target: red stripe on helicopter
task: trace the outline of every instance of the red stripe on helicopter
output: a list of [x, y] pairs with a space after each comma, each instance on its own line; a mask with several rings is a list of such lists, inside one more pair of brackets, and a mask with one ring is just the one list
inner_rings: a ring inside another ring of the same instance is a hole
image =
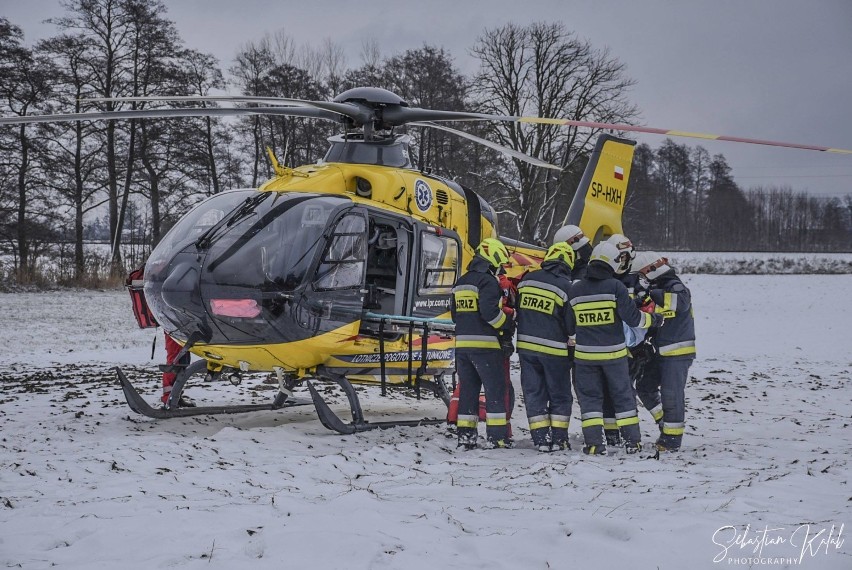
[[[430, 335], [428, 338], [428, 345], [431, 345], [435, 343], [441, 342], [445, 342], [449, 339], [445, 337], [441, 337], [437, 335]], [[412, 346], [416, 347], [418, 346], [422, 346], [423, 342], [422, 341], [422, 337], [413, 340]]]
[[513, 252], [510, 256], [512, 258], [519, 264], [517, 265], [526, 266], [533, 265], [534, 263], [530, 258], [522, 254], [517, 252]]

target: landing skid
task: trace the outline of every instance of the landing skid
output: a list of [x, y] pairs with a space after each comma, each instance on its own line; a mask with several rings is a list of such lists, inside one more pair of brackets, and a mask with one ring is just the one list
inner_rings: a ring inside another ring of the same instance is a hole
[[298, 406], [311, 405], [311, 400], [286, 398], [280, 391], [271, 404], [255, 404], [219, 406], [188, 407], [184, 408], [174, 407], [164, 409], [154, 408], [150, 406], [134, 387], [120, 368], [116, 367], [115, 369], [122, 387], [125, 397], [129, 406], [133, 411], [154, 419], [163, 419], [204, 415], [232, 414], [259, 411], [275, 410]]
[[338, 415], [334, 413], [310, 381], [306, 382], [319, 418], [323, 426], [330, 430], [346, 435], [377, 429], [382, 429], [396, 427], [414, 427], [426, 425], [436, 425], [445, 423], [447, 419], [433, 419], [369, 422], [365, 421], [358, 396], [352, 384], [344, 377], [335, 377], [332, 379], [340, 385], [347, 397], [349, 403], [352, 419], [351, 423], [345, 423]]

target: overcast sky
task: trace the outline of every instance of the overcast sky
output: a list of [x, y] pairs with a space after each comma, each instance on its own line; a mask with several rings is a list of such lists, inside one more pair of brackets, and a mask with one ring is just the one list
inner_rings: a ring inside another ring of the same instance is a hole
[[[417, 2], [402, 0], [166, 0], [170, 13], [188, 46], [216, 55], [226, 70], [240, 44], [283, 28], [299, 43], [318, 45], [327, 36], [348, 50], [350, 66], [360, 65], [360, 48], [364, 38], [376, 38], [384, 55], [392, 55], [427, 43], [448, 48], [462, 72], [474, 72], [477, 62], [467, 53], [482, 30], [511, 22], [560, 21], [599, 48], [609, 47], [613, 56], [627, 64], [628, 75], [637, 81], [630, 98], [642, 111], [642, 123], [650, 127], [756, 138], [852, 149], [852, 0], [710, 0], [698, 2], [615, 0], [576, 1], [562, 0], [424, 0]], [[839, 195], [852, 192], [852, 156], [690, 139], [675, 139], [726, 155], [740, 186], [783, 184], [820, 194]], [[55, 32], [41, 21], [64, 14], [59, 0], [0, 0], [0, 14], [23, 28], [28, 44]], [[657, 147], [663, 137], [637, 134], [637, 139]]]

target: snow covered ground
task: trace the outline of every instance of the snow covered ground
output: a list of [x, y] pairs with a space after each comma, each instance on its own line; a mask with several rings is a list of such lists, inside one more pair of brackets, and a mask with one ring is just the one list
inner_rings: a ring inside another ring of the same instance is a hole
[[664, 253], [681, 273], [740, 275], [749, 274], [837, 274], [852, 273], [852, 253], [812, 253], [744, 252], [672, 252]]
[[[522, 405], [514, 423], [519, 444], [514, 450], [457, 451], [446, 427], [401, 428], [342, 437], [323, 429], [309, 408], [244, 415], [153, 422], [128, 410], [110, 367], [120, 364], [153, 402], [159, 394], [154, 365], [162, 360], [162, 338], [151, 361], [151, 332], [136, 329], [124, 291], [0, 294], [0, 564], [8, 567], [115, 568], [528, 568], [609, 567], [695, 569], [763, 566], [852, 569], [852, 470], [852, 344], [850, 338], [852, 275], [690, 276], [684, 278], [694, 294], [699, 350], [688, 387], [688, 425], [684, 451], [654, 460], [649, 453], [589, 458], [581, 455], [577, 404], [571, 426], [573, 451], [550, 455], [536, 454], [528, 441]], [[369, 418], [439, 416], [445, 413], [437, 399], [381, 398], [376, 389], [361, 393]], [[224, 382], [187, 391], [204, 404], [267, 400], [272, 394], [257, 380], [238, 389]], [[648, 413], [640, 410], [647, 443], [655, 437]]]

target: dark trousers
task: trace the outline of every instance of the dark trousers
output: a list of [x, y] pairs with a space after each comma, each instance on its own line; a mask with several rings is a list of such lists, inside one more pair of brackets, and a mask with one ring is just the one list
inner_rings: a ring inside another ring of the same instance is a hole
[[570, 381], [570, 362], [567, 356], [557, 356], [525, 352], [519, 352], [521, 371], [521, 382], [532, 439], [535, 445], [545, 445], [549, 443], [560, 445], [568, 441], [568, 430], [573, 400]]
[[[183, 347], [169, 335], [164, 333], [165, 340], [166, 360], [167, 365], [176, 364], [175, 360]], [[168, 402], [172, 389], [178, 375], [173, 372], [165, 372], [162, 376], [163, 393], [161, 399], [164, 405]], [[186, 352], [177, 364], [188, 366], [191, 361], [191, 355]]]
[[605, 383], [603, 386], [603, 400], [602, 407], [604, 426], [604, 431], [619, 431], [615, 415], [616, 414], [613, 400], [609, 393], [608, 385]]
[[486, 403], [486, 435], [489, 441], [507, 440], [507, 392], [505, 368], [505, 356], [501, 350], [481, 349], [455, 349], [456, 367], [459, 380], [459, 410], [457, 423], [459, 439], [476, 435], [477, 429], [480, 390], [484, 388]]
[[584, 438], [586, 446], [603, 445], [603, 409], [604, 387], [605, 385], [614, 403], [616, 421], [627, 444], [639, 443], [641, 439], [633, 387], [629, 377], [627, 357], [614, 360], [594, 363], [580, 360], [575, 361], [575, 387], [580, 405]]
[[657, 356], [650, 361], [646, 367], [641, 381], [637, 383], [637, 393], [645, 406], [650, 410], [655, 406], [661, 405], [662, 409], [661, 442], [667, 447], [676, 449], [680, 447], [685, 425], [685, 388], [688, 377], [688, 371], [694, 358], [663, 357]]

